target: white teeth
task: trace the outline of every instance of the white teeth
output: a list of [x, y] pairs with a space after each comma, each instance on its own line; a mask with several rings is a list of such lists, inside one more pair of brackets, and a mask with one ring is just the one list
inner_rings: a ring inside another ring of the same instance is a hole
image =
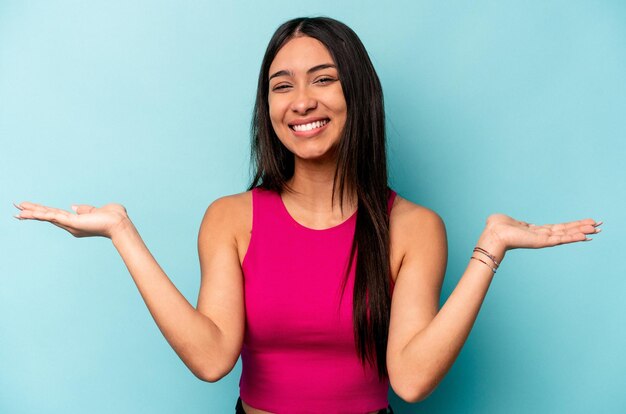
[[323, 121], [318, 121], [306, 124], [294, 125], [292, 126], [293, 130], [301, 132], [304, 131], [309, 131], [313, 129], [322, 127], [323, 126], [328, 123], [328, 120], [321, 120]]

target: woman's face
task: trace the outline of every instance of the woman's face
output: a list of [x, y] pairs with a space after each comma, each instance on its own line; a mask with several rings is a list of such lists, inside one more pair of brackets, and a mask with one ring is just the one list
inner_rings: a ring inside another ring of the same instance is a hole
[[347, 111], [346, 104], [335, 63], [325, 46], [314, 38], [304, 36], [291, 39], [279, 50], [270, 67], [269, 74], [269, 109], [272, 126], [281, 142], [298, 158], [309, 160], [320, 160], [326, 158], [334, 158], [346, 120]]

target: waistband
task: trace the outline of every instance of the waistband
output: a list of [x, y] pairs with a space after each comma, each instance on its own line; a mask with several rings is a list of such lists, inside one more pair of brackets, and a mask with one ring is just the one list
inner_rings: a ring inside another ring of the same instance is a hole
[[[241, 398], [239, 397], [236, 404], [236, 408], [235, 414], [246, 414], [246, 413], [243, 407]], [[376, 413], [379, 414], [394, 414], [394, 412], [390, 404], [388, 407], [380, 410]]]

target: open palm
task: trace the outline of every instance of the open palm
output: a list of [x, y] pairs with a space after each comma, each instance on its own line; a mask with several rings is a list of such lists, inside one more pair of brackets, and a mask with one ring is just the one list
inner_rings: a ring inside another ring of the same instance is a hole
[[518, 248], [538, 248], [549, 247], [568, 243], [591, 240], [586, 235], [598, 233], [602, 230], [598, 227], [603, 223], [590, 219], [586, 219], [564, 223], [539, 225], [532, 224], [517, 220], [503, 214], [494, 214], [489, 217], [487, 221], [487, 229], [495, 239], [499, 240], [507, 250]]
[[28, 202], [24, 202], [14, 206], [21, 211], [15, 217], [21, 220], [30, 220], [47, 221], [67, 231], [75, 237], [80, 237], [99, 236], [111, 238], [112, 233], [129, 218], [123, 205], [117, 204], [108, 204], [99, 208], [87, 205], [80, 205], [71, 207], [77, 213], [74, 214], [69, 211]]

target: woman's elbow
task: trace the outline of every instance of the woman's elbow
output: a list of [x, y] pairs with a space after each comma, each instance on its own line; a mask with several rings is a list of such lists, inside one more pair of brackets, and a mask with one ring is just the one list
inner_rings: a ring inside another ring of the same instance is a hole
[[408, 403], [416, 403], [422, 401], [426, 399], [430, 393], [426, 393], [418, 390], [395, 390], [394, 388], [394, 392], [404, 401]]
[[204, 358], [200, 360], [196, 359], [193, 364], [187, 364], [187, 366], [194, 375], [199, 379], [203, 381], [213, 383], [218, 381], [228, 375], [232, 370], [236, 364], [238, 356], [219, 361], [211, 360]]
[[222, 368], [211, 366], [207, 366], [201, 367], [190, 368], [191, 372], [199, 379], [206, 382], [213, 383], [218, 381], [226, 376], [232, 369], [232, 367], [228, 368]]
[[196, 348], [179, 353], [179, 355], [187, 367], [196, 377], [202, 381], [213, 383], [218, 381], [228, 375], [234, 368], [239, 358], [239, 352], [228, 352], [221, 350], [209, 353], [203, 353]]
[[208, 371], [203, 371], [195, 369], [196, 370], [191, 370], [195, 377], [202, 381], [212, 383], [219, 381], [224, 376], [221, 376], [215, 372], [207, 370]]
[[403, 382], [395, 382], [390, 379], [391, 386], [396, 395], [404, 401], [408, 403], [414, 403], [422, 401], [432, 394], [437, 385], [427, 382], [421, 382], [413, 383], [405, 381]]

